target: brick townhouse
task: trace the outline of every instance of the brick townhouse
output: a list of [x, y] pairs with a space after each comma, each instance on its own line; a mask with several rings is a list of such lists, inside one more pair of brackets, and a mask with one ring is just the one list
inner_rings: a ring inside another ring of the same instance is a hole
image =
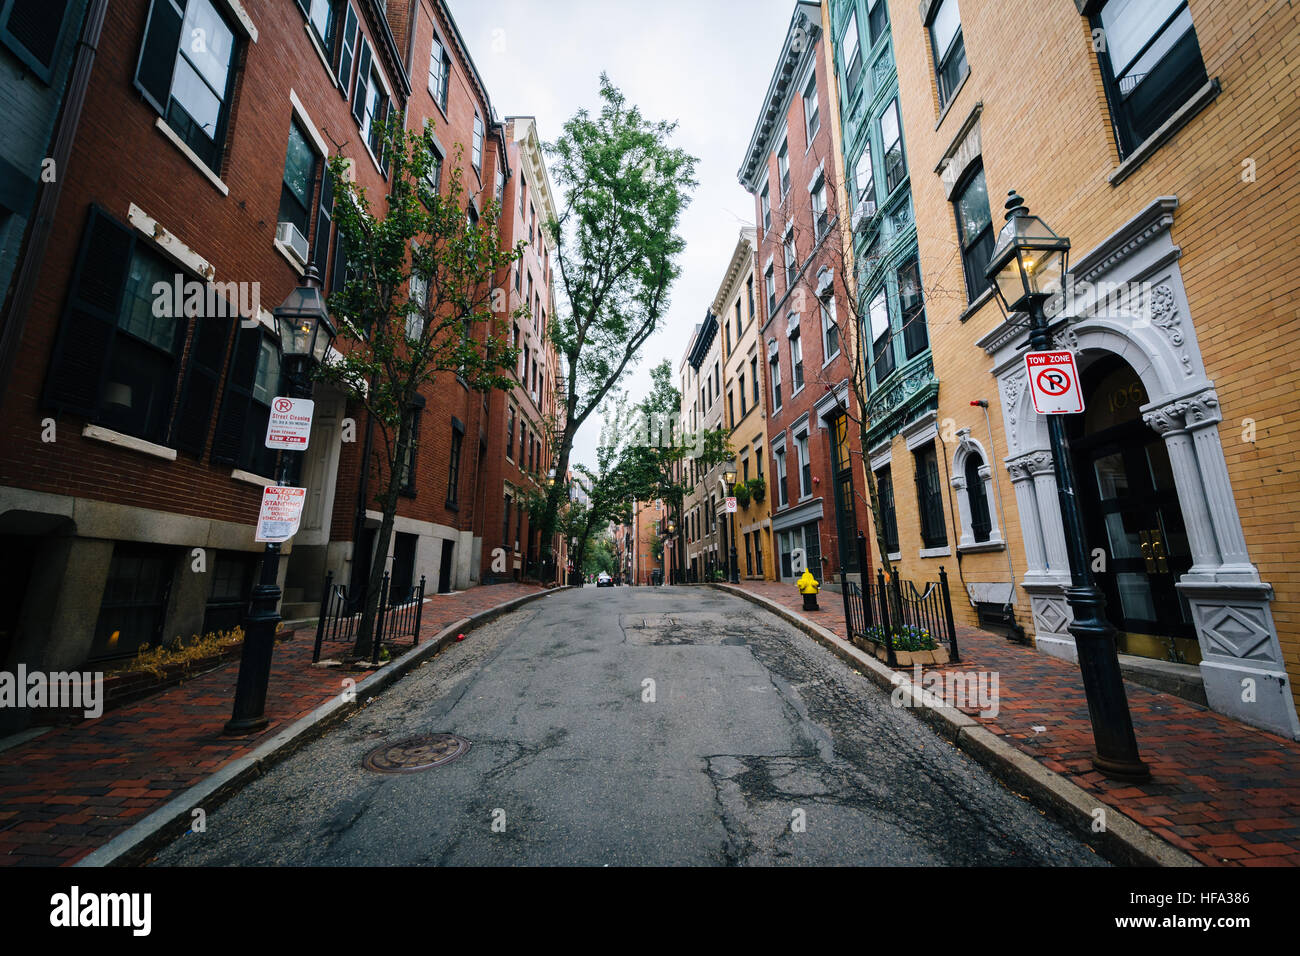
[[[546, 492], [547, 482], [554, 479], [552, 438], [563, 425], [555, 397], [559, 361], [548, 332], [554, 301], [554, 273], [545, 223], [558, 217], [535, 120], [530, 117], [506, 118], [503, 129], [511, 174], [504, 186], [501, 237], [503, 248], [525, 243], [523, 258], [498, 280], [507, 293], [508, 309], [500, 331], [520, 351], [510, 391], [490, 394], [481, 485], [484, 500], [485, 528], [480, 566], [484, 580], [517, 579], [526, 574], [538, 575], [537, 561], [550, 557], [551, 548], [543, 548], [540, 526], [529, 519], [527, 502]], [[558, 568], [564, 568], [568, 545], [558, 536], [553, 544]], [[528, 309], [526, 318], [515, 318], [512, 314], [521, 307]]]
[[855, 542], [858, 529], [866, 527], [866, 507], [860, 474], [862, 460], [855, 426], [850, 417], [849, 365], [838, 331], [846, 302], [836, 194], [839, 180], [829, 106], [834, 86], [820, 3], [799, 2], [795, 8], [739, 173], [741, 183], [755, 198], [757, 225], [756, 252], [763, 361], [767, 384], [767, 440], [772, 456], [770, 503], [778, 580], [793, 579], [792, 553], [802, 550], [814, 575], [827, 584], [842, 570], [857, 573]]
[[[684, 461], [686, 492], [683, 499], [685, 556], [684, 570], [691, 581], [709, 580], [723, 569], [728, 559], [723, 547], [723, 527], [718, 515], [724, 496], [722, 476], [725, 468], [721, 462], [707, 467], [701, 460], [688, 455]], [[684, 432], [689, 435], [724, 427], [722, 363], [719, 320], [710, 307], [702, 322], [696, 325], [680, 365], [681, 385], [681, 419]]]
[[[1044, 418], [1029, 403], [1022, 355], [1027, 335], [1023, 315], [1004, 319], [983, 279], [1009, 190], [1017, 189], [1033, 212], [1072, 243], [1070, 266], [1075, 291], [1053, 318], [1054, 341], [1078, 356], [1086, 409], [1066, 422], [1088, 542], [1128, 676], [1162, 683], [1240, 720], [1300, 738], [1296, 687], [1300, 677], [1295, 509], [1300, 478], [1290, 437], [1300, 373], [1287, 343], [1297, 328], [1297, 185], [1300, 13], [1293, 3], [1079, 0], [1038, 5], [1031, 31], [1007, 29], [1023, 11], [1011, 1], [927, 0], [889, 4], [934, 365], [942, 386], [928, 424], [943, 436], [944, 492], [939, 502], [973, 607], [954, 599], [955, 611], [973, 623], [982, 604], [1008, 602], [1041, 651], [1073, 659], [1064, 530]], [[910, 568], [934, 566], [916, 517], [898, 507], [898, 539]], [[970, 401], [988, 399], [990, 422]]]

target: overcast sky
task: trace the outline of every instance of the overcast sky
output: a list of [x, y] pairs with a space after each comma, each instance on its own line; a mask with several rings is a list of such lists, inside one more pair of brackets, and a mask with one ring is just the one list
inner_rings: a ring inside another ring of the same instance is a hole
[[[535, 115], [543, 141], [555, 140], [564, 121], [582, 107], [599, 108], [598, 79], [602, 70], [648, 118], [679, 121], [675, 143], [699, 159], [696, 191], [681, 225], [687, 244], [669, 312], [624, 383], [633, 399], [640, 399], [649, 389], [648, 369], [667, 357], [676, 370], [694, 327], [712, 303], [742, 226], [754, 224], [754, 202], [736, 179], [795, 5], [792, 0], [447, 0], [499, 116]], [[572, 460], [594, 465], [600, 422], [594, 415], [578, 435]]]

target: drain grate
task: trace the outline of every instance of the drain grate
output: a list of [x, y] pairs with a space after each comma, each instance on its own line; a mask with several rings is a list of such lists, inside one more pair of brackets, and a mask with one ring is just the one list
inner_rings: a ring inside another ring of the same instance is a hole
[[463, 755], [470, 747], [470, 742], [454, 734], [435, 734], [410, 738], [396, 743], [381, 745], [367, 754], [362, 763], [364, 768], [381, 773], [413, 773], [444, 765]]

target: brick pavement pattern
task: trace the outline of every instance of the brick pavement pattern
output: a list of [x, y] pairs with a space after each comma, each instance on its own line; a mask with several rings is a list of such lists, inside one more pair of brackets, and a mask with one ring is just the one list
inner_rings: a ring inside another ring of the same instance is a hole
[[[1149, 783], [1138, 785], [1107, 780], [1091, 766], [1093, 739], [1079, 670], [1075, 665], [976, 628], [957, 625], [961, 662], [923, 670], [998, 672], [1000, 707], [996, 718], [983, 718], [973, 706], [960, 709], [1009, 743], [1206, 865], [1300, 866], [1300, 744], [1245, 725], [1189, 701], [1126, 681], [1125, 685], [1141, 754], [1153, 773]], [[747, 581], [739, 587], [777, 603], [843, 638], [846, 634], [842, 595], [823, 590], [819, 612], [802, 612], [802, 598], [789, 583]]]
[[[365, 674], [310, 666], [316, 629], [308, 627], [276, 646], [266, 708], [271, 724], [260, 734], [239, 738], [222, 737], [221, 730], [231, 714], [238, 660], [152, 696], [109, 711], [98, 719], [52, 729], [30, 741], [0, 753], [0, 866], [70, 864], [80, 859], [233, 760], [243, 756], [340, 692], [343, 677], [359, 679]], [[453, 622], [544, 589], [539, 586], [507, 583], [477, 587], [449, 595], [432, 594], [423, 610], [420, 640], [428, 641]], [[322, 656], [339, 653], [337, 645], [326, 644]]]

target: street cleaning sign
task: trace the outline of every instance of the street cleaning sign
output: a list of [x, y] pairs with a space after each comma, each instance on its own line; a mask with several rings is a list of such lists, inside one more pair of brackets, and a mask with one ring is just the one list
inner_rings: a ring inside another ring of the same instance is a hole
[[1027, 353], [1025, 357], [1026, 369], [1035, 411], [1040, 414], [1072, 414], [1084, 411], [1084, 405], [1074, 353], [1067, 350], [1048, 351]]
[[281, 486], [267, 486], [264, 491], [255, 538], [256, 542], [278, 543], [289, 540], [298, 530], [305, 502], [306, 489]]
[[308, 446], [314, 407], [313, 400], [277, 397], [272, 400], [265, 442], [266, 448], [305, 451]]

